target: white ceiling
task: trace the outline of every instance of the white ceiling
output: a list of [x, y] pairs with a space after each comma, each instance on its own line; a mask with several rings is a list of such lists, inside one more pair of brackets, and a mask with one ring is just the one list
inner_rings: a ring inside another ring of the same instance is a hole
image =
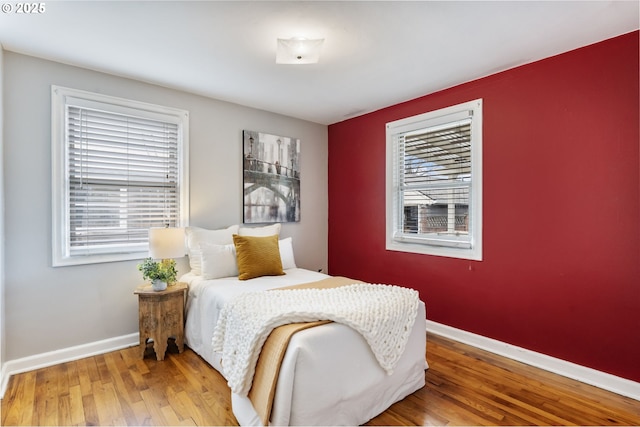
[[[2, 3], [13, 8], [12, 12], [0, 13], [0, 41], [4, 49], [122, 76], [324, 124], [330, 124], [468, 81], [635, 30], [639, 28], [639, 1], [408, 1], [227, 1], [44, 1], [45, 11], [41, 14], [16, 14], [17, 2], [10, 0]], [[277, 37], [326, 38], [319, 63], [311, 65], [278, 65], [274, 62]]]

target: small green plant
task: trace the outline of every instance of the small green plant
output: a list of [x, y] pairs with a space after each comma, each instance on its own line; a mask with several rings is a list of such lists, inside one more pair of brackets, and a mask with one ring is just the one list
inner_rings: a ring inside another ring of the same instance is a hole
[[171, 284], [176, 281], [177, 273], [175, 266], [176, 266], [175, 260], [171, 259], [166, 259], [159, 262], [154, 261], [151, 257], [144, 259], [142, 263], [138, 264], [138, 269], [143, 273], [143, 279], [158, 280]]

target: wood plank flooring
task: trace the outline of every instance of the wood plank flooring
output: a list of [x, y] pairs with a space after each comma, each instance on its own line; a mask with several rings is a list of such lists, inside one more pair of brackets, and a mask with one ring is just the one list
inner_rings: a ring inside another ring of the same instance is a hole
[[[171, 345], [164, 361], [157, 362], [151, 353], [140, 360], [138, 346], [13, 376], [1, 405], [1, 425], [238, 425], [231, 411], [230, 392], [222, 377], [190, 349], [178, 355], [176, 347]], [[427, 340], [427, 358], [431, 368], [425, 374], [427, 385], [370, 421], [366, 425], [640, 425], [640, 402], [627, 398], [428, 333]]]

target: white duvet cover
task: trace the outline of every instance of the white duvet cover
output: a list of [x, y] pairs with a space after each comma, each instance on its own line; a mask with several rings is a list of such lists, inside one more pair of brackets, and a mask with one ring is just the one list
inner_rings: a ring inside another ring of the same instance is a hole
[[[366, 422], [385, 410], [392, 404], [424, 386], [424, 371], [427, 367], [425, 358], [426, 338], [426, 316], [424, 303], [420, 302], [417, 317], [404, 353], [391, 375], [387, 375], [375, 358], [369, 346], [359, 333], [347, 326], [336, 323], [331, 323], [300, 331], [293, 336], [283, 360], [277, 384], [270, 425], [358, 425]], [[285, 276], [266, 276], [242, 282], [234, 277], [210, 280], [188, 273], [180, 279], [189, 284], [186, 314], [185, 339], [188, 346], [196, 352], [222, 374], [221, 355], [212, 350], [212, 338], [220, 311], [227, 301], [242, 293], [282, 287], [321, 280], [330, 277], [324, 274], [297, 268], [285, 270]], [[262, 425], [248, 397], [232, 394], [232, 409], [240, 425]]]

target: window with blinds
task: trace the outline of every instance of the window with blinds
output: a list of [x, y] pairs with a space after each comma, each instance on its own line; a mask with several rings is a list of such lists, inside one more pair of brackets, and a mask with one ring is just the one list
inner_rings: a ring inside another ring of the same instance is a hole
[[481, 99], [471, 102], [405, 119], [387, 124], [387, 249], [475, 259], [481, 259], [481, 106]]
[[54, 265], [87, 263], [139, 258], [146, 255], [148, 250], [148, 230], [152, 227], [185, 225], [188, 189], [186, 181], [185, 153], [188, 112], [57, 87], [52, 92], [54, 104], [54, 137], [54, 153], [60, 154], [54, 159], [54, 222]]

